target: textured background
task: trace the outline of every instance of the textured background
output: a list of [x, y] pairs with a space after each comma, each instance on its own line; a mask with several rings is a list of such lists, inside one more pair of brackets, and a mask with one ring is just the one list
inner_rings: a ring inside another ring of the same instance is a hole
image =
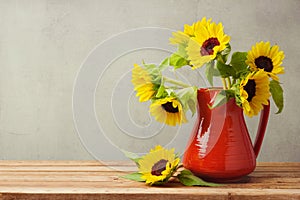
[[[0, 155], [0, 159], [90, 159], [94, 158], [85, 149], [81, 143], [74, 125], [72, 110], [72, 92], [77, 73], [82, 63], [95, 46], [115, 34], [135, 28], [144, 27], [159, 27], [180, 30], [185, 23], [190, 24], [204, 16], [212, 17], [214, 21], [223, 23], [226, 33], [231, 36], [231, 45], [235, 51], [246, 51], [256, 42], [269, 40], [272, 44], [277, 43], [285, 53], [284, 65], [287, 73], [281, 77], [285, 93], [285, 107], [283, 113], [279, 115], [273, 114], [276, 110], [273, 105], [270, 121], [259, 159], [261, 161], [300, 161], [300, 118], [300, 86], [299, 82], [300, 72], [299, 62], [300, 54], [300, 42], [299, 38], [300, 26], [300, 0], [267, 0], [263, 1], [213, 0], [153, 0], [149, 1], [143, 0], [101, 0], [97, 1], [71, 0], [30, 0], [8, 1], [0, 0]], [[130, 69], [132, 63], [140, 61], [134, 54], [122, 58], [113, 65], [122, 65]], [[159, 52], [143, 52], [143, 56], [148, 55], [147, 60], [161, 58]], [[255, 131], [257, 118], [248, 121], [251, 133]], [[95, 93], [96, 99], [107, 98], [107, 96]], [[113, 70], [108, 76], [116, 77], [118, 70]], [[101, 101], [95, 104], [101, 114]]]

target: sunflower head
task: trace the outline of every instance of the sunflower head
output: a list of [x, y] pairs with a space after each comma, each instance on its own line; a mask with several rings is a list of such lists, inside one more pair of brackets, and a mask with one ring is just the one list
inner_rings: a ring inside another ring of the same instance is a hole
[[196, 33], [196, 32], [200, 31], [201, 26], [202, 27], [206, 27], [211, 21], [211, 19], [206, 20], [206, 17], [205, 17], [200, 21], [198, 21], [194, 23], [191, 25], [185, 24], [184, 26], [184, 30], [183, 32], [181, 31], [174, 32], [172, 33], [173, 37], [169, 39], [170, 43], [173, 44], [182, 44], [186, 46], [187, 46], [190, 38], [195, 37]]
[[140, 102], [144, 102], [149, 100], [154, 96], [156, 92], [155, 88], [155, 84], [152, 83], [152, 78], [151, 76], [146, 69], [143, 68], [136, 64], [134, 64], [134, 67], [132, 71], [132, 79], [131, 81], [134, 86], [134, 90], [137, 92], [136, 96], [140, 97], [139, 100]]
[[174, 97], [166, 97], [166, 98], [155, 100], [150, 106], [150, 113], [154, 116], [156, 120], [162, 123], [166, 123], [166, 124], [171, 126], [175, 126], [179, 124], [187, 122], [187, 120], [181, 104], [179, 100], [178, 100]]
[[187, 35], [191, 37], [194, 37], [195, 33], [194, 35], [195, 29], [195, 24], [197, 23], [193, 23], [192, 25], [185, 24], [184, 27], [184, 31], [183, 32]]
[[275, 45], [274, 46], [270, 46], [270, 42], [265, 42], [261, 41], [261, 42], [255, 44], [249, 52], [248, 51], [246, 63], [250, 66], [251, 70], [254, 71], [259, 69], [263, 69], [270, 77], [277, 81], [279, 80], [277, 74], [283, 74], [284, 72], [284, 67], [281, 66], [284, 58], [284, 54], [283, 51], [279, 51], [279, 46]]
[[176, 170], [180, 160], [174, 153], [174, 149], [168, 150], [163, 148], [163, 147], [159, 145], [152, 149], [151, 148], [150, 153], [149, 153], [142, 157], [139, 161], [139, 171], [142, 175], [142, 179], [146, 180], [146, 183], [152, 185], [161, 184], [167, 182]]
[[194, 37], [195, 27], [195, 23], [194, 23], [191, 25], [186, 24], [184, 25], [184, 29], [183, 33], [182, 31], [173, 32], [172, 34], [174, 36], [169, 39], [170, 43], [175, 45], [180, 44], [187, 45], [188, 42], [190, 37]]
[[252, 72], [244, 79], [241, 81], [240, 86], [240, 95], [242, 107], [244, 111], [244, 113], [250, 117], [256, 115], [263, 109], [263, 105], [268, 105], [268, 100], [271, 94], [270, 95], [269, 86], [269, 78], [266, 72], [261, 69], [260, 70]]
[[221, 23], [217, 24], [213, 22], [212, 24], [209, 19], [209, 21], [203, 20], [197, 27], [195, 33], [195, 37], [190, 39], [188, 45], [186, 49], [188, 56], [188, 58], [193, 66], [193, 68], [197, 68], [202, 66], [206, 63], [216, 58], [217, 54], [225, 49], [231, 38], [225, 34], [223, 30], [223, 26]]

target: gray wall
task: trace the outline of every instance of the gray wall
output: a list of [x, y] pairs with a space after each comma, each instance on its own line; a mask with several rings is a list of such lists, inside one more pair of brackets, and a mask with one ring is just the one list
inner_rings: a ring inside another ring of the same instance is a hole
[[[126, 1], [118, 0], [92, 0], [88, 1], [80, 0], [24, 0], [5, 1], [1, 0], [0, 7], [0, 159], [93, 159], [93, 157], [84, 147], [75, 128], [72, 109], [72, 93], [77, 74], [83, 62], [96, 46], [113, 35], [131, 29], [143, 27], [159, 27], [173, 29], [181, 29], [184, 23], [190, 24], [204, 16], [211, 17], [217, 22], [222, 22], [225, 27], [225, 32], [231, 36], [231, 45], [235, 51], [246, 51], [256, 42], [263, 40], [279, 44], [286, 56], [284, 63], [287, 73], [281, 76], [285, 94], [285, 107], [283, 113], [279, 115], [274, 114], [276, 110], [272, 104], [270, 121], [259, 159], [261, 161], [300, 161], [300, 122], [299, 118], [300, 108], [300, 86], [299, 82], [300, 72], [299, 62], [300, 54], [300, 42], [299, 38], [300, 26], [300, 0], [267, 0], [263, 1], [229, 0], [188, 0], [130, 0]], [[167, 54], [158, 51], [142, 50], [124, 55], [112, 63], [110, 73], [106, 74], [107, 81], [99, 84], [95, 92], [95, 110], [100, 122], [104, 118], [103, 113], [109, 112], [101, 102], [106, 99], [110, 101], [111, 96], [105, 94], [106, 84], [121, 77], [120, 69], [127, 73], [134, 62], [140, 62], [143, 57], [150, 62], [159, 60]], [[164, 135], [156, 139], [167, 145], [172, 129], [166, 129]], [[248, 120], [250, 133], [254, 132], [257, 125], [257, 118]], [[180, 151], [184, 148], [185, 142], [184, 138], [188, 138], [189, 132], [176, 142]], [[143, 119], [149, 119], [136, 109], [131, 115]], [[107, 148], [101, 150], [112, 158], [120, 158]], [[101, 149], [102, 144], [106, 141], [95, 141], [94, 145]], [[183, 128], [184, 132], [188, 132], [192, 123]], [[112, 122], [108, 122], [104, 126], [113, 126]], [[127, 89], [132, 90], [129, 82]], [[122, 102], [122, 97], [117, 99]], [[166, 44], [169, 38], [165, 38]], [[135, 101], [131, 98], [131, 104]], [[140, 143], [135, 145], [144, 146]]]

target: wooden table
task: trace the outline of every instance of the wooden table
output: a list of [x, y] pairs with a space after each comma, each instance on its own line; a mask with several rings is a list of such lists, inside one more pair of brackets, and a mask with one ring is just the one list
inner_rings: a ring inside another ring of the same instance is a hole
[[[161, 187], [150, 187], [142, 183], [123, 179], [119, 176], [136, 170], [134, 166], [131, 162], [109, 162], [108, 166], [96, 161], [0, 161], [0, 199], [107, 199], [111, 200], [132, 199], [199, 199], [260, 199], [300, 199], [300, 163], [259, 163], [255, 171], [245, 179], [249, 182], [243, 183], [227, 184], [223, 186], [214, 188], [202, 187], [184, 187], [177, 183], [172, 183], [167, 186]], [[116, 167], [120, 171], [114, 171]]]

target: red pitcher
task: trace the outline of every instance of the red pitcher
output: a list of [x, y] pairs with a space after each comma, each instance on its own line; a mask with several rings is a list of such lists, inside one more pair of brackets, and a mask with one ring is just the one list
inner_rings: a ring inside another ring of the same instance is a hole
[[256, 163], [256, 158], [259, 152], [265, 132], [268, 120], [270, 108], [270, 105], [265, 106], [261, 114], [256, 140], [253, 147], [245, 122], [242, 108], [236, 105], [235, 101], [233, 98], [221, 106], [211, 109], [208, 105], [212, 106], [216, 96], [220, 91], [220, 89], [198, 89], [198, 114], [189, 143], [184, 154], [183, 163], [184, 167], [190, 170], [196, 175], [207, 180], [217, 182], [228, 182], [237, 180], [250, 173], [255, 169]]

